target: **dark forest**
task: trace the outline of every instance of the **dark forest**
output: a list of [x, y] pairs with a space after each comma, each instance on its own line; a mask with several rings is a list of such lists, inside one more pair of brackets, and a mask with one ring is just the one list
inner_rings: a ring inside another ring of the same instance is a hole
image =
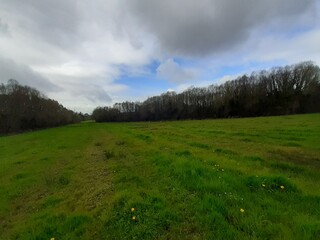
[[4, 133], [4, 134], [20, 132], [37, 129], [53, 127], [64, 125], [77, 122], [81, 119], [79, 115], [72, 111], [67, 109], [56, 101], [48, 98], [43, 94], [37, 90], [28, 86], [22, 86], [15, 80], [11, 79], [5, 84], [0, 84], [0, 133]]
[[178, 120], [183, 119], [198, 119], [265, 116], [294, 114], [320, 112], [320, 68], [312, 62], [303, 62], [298, 64], [282, 67], [275, 67], [268, 71], [264, 71], [254, 72], [249, 75], [244, 75], [236, 79], [220, 85], [213, 85], [203, 88], [192, 87], [182, 93], [168, 92], [158, 96], [151, 97], [143, 102], [126, 102], [113, 104], [113, 107], [99, 107], [94, 110], [92, 116], [97, 122], [140, 121]]

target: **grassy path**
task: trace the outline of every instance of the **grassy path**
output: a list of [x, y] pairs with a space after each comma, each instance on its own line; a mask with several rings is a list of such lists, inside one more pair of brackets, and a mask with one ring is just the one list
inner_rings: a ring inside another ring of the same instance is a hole
[[317, 239], [320, 233], [320, 114], [259, 118], [171, 122], [95, 124], [91, 122], [0, 138], [0, 239], [105, 239]]

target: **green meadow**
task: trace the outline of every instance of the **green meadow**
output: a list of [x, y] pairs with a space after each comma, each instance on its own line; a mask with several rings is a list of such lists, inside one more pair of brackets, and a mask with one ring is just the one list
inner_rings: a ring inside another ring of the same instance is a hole
[[84, 122], [79, 124], [9, 136], [0, 137], [0, 239], [117, 239], [319, 239], [320, 233], [320, 114], [214, 120], [124, 123], [104, 123]]

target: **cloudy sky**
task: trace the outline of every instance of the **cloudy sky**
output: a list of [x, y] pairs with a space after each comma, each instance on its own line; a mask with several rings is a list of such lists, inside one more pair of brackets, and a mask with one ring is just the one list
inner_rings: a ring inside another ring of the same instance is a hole
[[150, 96], [173, 90], [180, 92], [191, 86], [204, 86], [232, 79], [241, 74], [272, 67], [296, 63], [302, 61], [311, 60], [320, 66], [320, 1], [315, 0], [130, 0], [0, 0], [0, 82], [4, 83], [12, 77], [23, 84], [35, 87], [72, 110], [90, 112], [97, 106], [109, 106], [116, 102], [128, 100], [132, 101], [143, 100]]

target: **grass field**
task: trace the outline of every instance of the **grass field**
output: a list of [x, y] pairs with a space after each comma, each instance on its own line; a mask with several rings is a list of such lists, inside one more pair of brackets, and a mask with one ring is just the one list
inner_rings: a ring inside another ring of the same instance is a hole
[[320, 114], [241, 119], [140, 123], [113, 123], [99, 124], [90, 122], [0, 138], [0, 239], [185, 239], [319, 239], [320, 233]]

